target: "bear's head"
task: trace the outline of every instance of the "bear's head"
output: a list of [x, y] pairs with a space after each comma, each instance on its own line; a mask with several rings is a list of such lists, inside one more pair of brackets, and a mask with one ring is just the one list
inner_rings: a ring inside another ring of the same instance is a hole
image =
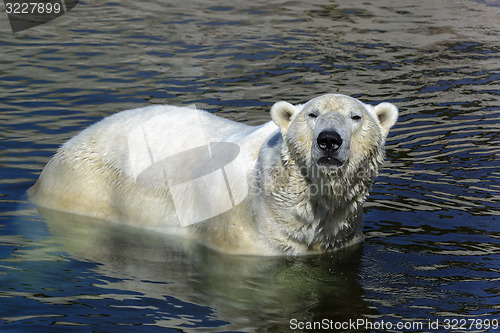
[[283, 139], [284, 159], [292, 159], [300, 168], [304, 168], [309, 174], [311, 166], [323, 174], [343, 175], [353, 181], [354, 173], [368, 170], [372, 175], [367, 177], [373, 179], [384, 157], [383, 149], [389, 130], [397, 120], [398, 110], [393, 104], [383, 103], [373, 106], [365, 104], [354, 98], [338, 94], [328, 94], [313, 99], [302, 105], [294, 105], [283, 101], [275, 103], [271, 109], [271, 116], [274, 122], [279, 126]]

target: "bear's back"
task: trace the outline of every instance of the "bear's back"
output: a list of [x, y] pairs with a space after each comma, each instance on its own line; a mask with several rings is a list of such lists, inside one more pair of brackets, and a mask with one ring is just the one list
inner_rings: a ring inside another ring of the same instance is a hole
[[[238, 147], [227, 152], [239, 154], [242, 175], [249, 175], [255, 163], [261, 146], [270, 134], [278, 129], [271, 121], [259, 127], [249, 126], [216, 116], [201, 110], [171, 106], [152, 106], [120, 112], [108, 117], [89, 127], [63, 145], [43, 170], [39, 180], [28, 192], [32, 200], [37, 205], [57, 210], [109, 220], [141, 220], [150, 225], [164, 223], [164, 216], [174, 214], [171, 203], [171, 198], [166, 183], [158, 182], [156, 177], [147, 178], [157, 169], [151, 168], [173, 157], [195, 159], [199, 158], [192, 152], [203, 151], [202, 147], [209, 147], [214, 143], [225, 143], [221, 147]], [[196, 161], [184, 161], [187, 163], [177, 163], [174, 171], [169, 169], [169, 174], [189, 174], [190, 165], [196, 165]], [[201, 163], [207, 163], [200, 157]]]

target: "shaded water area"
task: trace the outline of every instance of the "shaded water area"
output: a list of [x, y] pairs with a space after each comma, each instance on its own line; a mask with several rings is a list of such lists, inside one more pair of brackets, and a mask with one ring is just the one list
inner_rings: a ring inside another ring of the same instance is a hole
[[[0, 26], [0, 330], [8, 332], [50, 332], [61, 329], [76, 332], [295, 332], [307, 322], [338, 323], [360, 320], [380, 326], [345, 326], [337, 331], [354, 332], [494, 332], [493, 322], [500, 319], [500, 162], [500, 1], [314, 1], [127, 1], [81, 1], [72, 11], [46, 24], [13, 35], [4, 14]], [[372, 104], [388, 100], [400, 108], [400, 119], [388, 137], [386, 162], [365, 206], [365, 241], [357, 247], [323, 256], [271, 258], [226, 256], [158, 234], [111, 225], [107, 226], [79, 217], [39, 211], [27, 199], [26, 193], [58, 146], [87, 126], [118, 111], [154, 104], [196, 105], [222, 116], [256, 126], [269, 120], [269, 108], [275, 101], [303, 102], [324, 93], [342, 93]]]

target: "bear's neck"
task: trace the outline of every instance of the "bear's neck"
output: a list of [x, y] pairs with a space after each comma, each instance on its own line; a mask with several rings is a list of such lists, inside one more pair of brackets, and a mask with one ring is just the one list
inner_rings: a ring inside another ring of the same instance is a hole
[[270, 237], [272, 242], [280, 245], [284, 251], [292, 254], [308, 252], [324, 252], [340, 247], [356, 238], [361, 237], [363, 224], [362, 215], [362, 207], [371, 185], [372, 177], [359, 177], [348, 174], [349, 170], [340, 169], [335, 172], [326, 173], [318, 168], [305, 169], [300, 167], [292, 160], [279, 159], [267, 179], [271, 181], [270, 190], [265, 196], [265, 205], [269, 206], [269, 211], [278, 212], [275, 221], [266, 220], [261, 228]]

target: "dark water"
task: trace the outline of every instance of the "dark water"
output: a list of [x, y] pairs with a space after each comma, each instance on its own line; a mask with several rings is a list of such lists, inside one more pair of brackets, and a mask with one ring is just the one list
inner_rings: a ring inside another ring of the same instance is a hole
[[[155, 1], [82, 1], [69, 13], [45, 25], [13, 34], [4, 15], [0, 25], [0, 330], [4, 332], [157, 332], [290, 332], [306, 321], [339, 325], [360, 319], [379, 326], [345, 326], [336, 331], [364, 332], [496, 332], [492, 325], [500, 318], [500, 158], [500, 1], [491, 1], [341, 1]], [[390, 100], [400, 108], [400, 119], [387, 141], [387, 161], [365, 208], [366, 240], [359, 247], [325, 256], [300, 258], [260, 258], [227, 256], [140, 230], [100, 226], [79, 217], [39, 211], [27, 202], [26, 192], [59, 145], [89, 124], [118, 111], [157, 103], [190, 104], [251, 125], [269, 120], [269, 107], [276, 101], [302, 102], [327, 92], [340, 92], [371, 103]]]

